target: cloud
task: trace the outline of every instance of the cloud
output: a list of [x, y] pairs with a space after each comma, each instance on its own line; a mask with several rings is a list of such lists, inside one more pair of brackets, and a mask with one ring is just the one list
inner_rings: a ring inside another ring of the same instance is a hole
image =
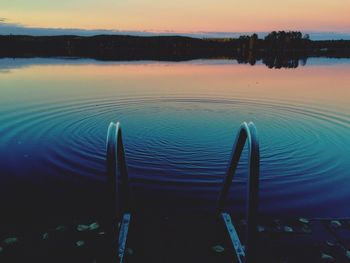
[[7, 21], [7, 19], [2, 17], [0, 17], [0, 23], [3, 23]]

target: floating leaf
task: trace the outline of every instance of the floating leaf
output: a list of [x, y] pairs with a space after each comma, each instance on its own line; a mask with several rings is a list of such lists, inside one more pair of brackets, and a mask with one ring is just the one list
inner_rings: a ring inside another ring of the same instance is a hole
[[330, 226], [333, 228], [338, 228], [342, 226], [341, 222], [337, 220], [333, 220], [330, 222]]
[[330, 247], [334, 247], [335, 245], [336, 244], [331, 241], [326, 241], [326, 244]]
[[214, 251], [218, 253], [221, 253], [225, 251], [225, 248], [224, 247], [220, 245], [215, 245], [217, 246], [213, 246], [212, 249]]
[[131, 248], [127, 248], [127, 252], [129, 255], [133, 255], [133, 249]]
[[299, 218], [299, 222], [303, 223], [304, 224], [308, 224], [309, 222], [309, 220], [305, 218]]
[[56, 231], [65, 231], [66, 229], [67, 228], [63, 225], [60, 225], [56, 227]]
[[348, 249], [345, 254], [346, 257], [349, 261], [350, 259], [350, 252]]
[[266, 229], [262, 226], [258, 226], [257, 229], [258, 232], [264, 232], [265, 230]]
[[49, 235], [48, 233], [44, 233], [42, 237], [42, 240], [47, 240]]
[[99, 228], [101, 226], [96, 222], [95, 222], [91, 224], [90, 223], [89, 228], [91, 230], [95, 230]]
[[90, 227], [90, 226], [82, 224], [80, 224], [77, 226], [77, 230], [80, 232], [85, 231], [91, 228]]
[[79, 247], [83, 246], [85, 243], [85, 241], [81, 240], [80, 240], [76, 242], [76, 246]]
[[335, 260], [333, 256], [323, 253], [322, 252], [321, 258], [323, 262], [335, 262]]
[[285, 232], [294, 232], [293, 228], [288, 226], [284, 226], [283, 229]]
[[18, 243], [18, 238], [16, 237], [11, 237], [7, 238], [2, 242], [6, 245], [12, 245], [16, 243], [17, 241]]

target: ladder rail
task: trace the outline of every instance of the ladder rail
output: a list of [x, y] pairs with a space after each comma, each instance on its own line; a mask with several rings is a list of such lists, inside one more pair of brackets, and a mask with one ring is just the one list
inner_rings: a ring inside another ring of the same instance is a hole
[[[130, 220], [129, 205], [129, 180], [122, 136], [121, 127], [119, 122], [115, 123], [111, 122], [108, 128], [107, 134], [106, 153], [107, 184], [110, 204], [109, 211], [112, 214], [109, 214], [111, 237], [111, 259], [117, 258], [117, 263], [122, 263], [124, 256]], [[117, 222], [120, 222], [119, 226]]]
[[245, 251], [247, 263], [256, 262], [254, 258], [256, 254], [257, 224], [258, 211], [259, 193], [259, 182], [260, 160], [259, 142], [258, 140], [256, 126], [251, 122], [247, 123], [243, 122], [236, 137], [226, 175], [223, 181], [223, 185], [218, 200], [218, 212], [222, 214], [226, 202], [231, 184], [246, 142], [248, 141], [248, 181], [247, 196], [246, 219], [247, 223], [245, 237], [245, 242], [246, 246]]
[[113, 217], [120, 219], [123, 212], [128, 211], [129, 207], [128, 205], [129, 201], [129, 180], [126, 161], [124, 148], [122, 136], [121, 126], [119, 122], [115, 123], [111, 122], [108, 128], [107, 137], [107, 143], [106, 147], [107, 155], [107, 178], [110, 189], [113, 196], [112, 201], [112, 205]]
[[[248, 140], [248, 159], [249, 171], [247, 195], [246, 219], [247, 221], [246, 236], [245, 263], [257, 262], [255, 260], [257, 225], [259, 190], [259, 172], [260, 160], [259, 145], [256, 128], [252, 122], [248, 123], [244, 122], [241, 125], [234, 144], [230, 160], [219, 197], [218, 204], [218, 212], [222, 214], [226, 202], [230, 187], [244, 147]], [[117, 251], [125, 246], [126, 238], [125, 231], [123, 229], [123, 220], [124, 216], [129, 210], [129, 180], [120, 124], [119, 122], [115, 123], [111, 122], [108, 128], [106, 149], [108, 182], [109, 192], [112, 200], [110, 217], [111, 221], [111, 229], [119, 238], [119, 242], [117, 239]], [[117, 220], [122, 222], [119, 228], [116, 224]], [[124, 259], [118, 255], [119, 263]], [[125, 240], [120, 240], [121, 235], [125, 236]], [[128, 226], [129, 222], [126, 226], [126, 234]], [[122, 250], [117, 253], [121, 254]]]

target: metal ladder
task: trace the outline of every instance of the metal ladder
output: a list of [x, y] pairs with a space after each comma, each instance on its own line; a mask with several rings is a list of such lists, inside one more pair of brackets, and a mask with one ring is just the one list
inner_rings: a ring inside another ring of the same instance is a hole
[[[230, 161], [219, 197], [217, 213], [220, 215], [225, 225], [233, 247], [236, 253], [236, 261], [240, 263], [251, 263], [256, 262], [256, 247], [259, 188], [259, 165], [260, 161], [259, 144], [257, 137], [257, 131], [255, 126], [252, 122], [248, 123], [244, 122], [241, 125], [234, 144]], [[107, 166], [108, 182], [111, 204], [110, 227], [114, 237], [119, 237], [111, 240], [112, 246], [112, 257], [117, 259], [117, 263], [123, 263], [129, 227], [132, 216], [129, 209], [129, 181], [121, 128], [120, 123], [112, 123], [108, 126], [106, 152], [107, 150]], [[245, 248], [241, 243], [233, 223], [230, 215], [224, 211], [225, 204], [234, 175], [244, 147], [248, 140], [249, 168], [249, 172], [247, 194], [246, 218], [247, 222], [245, 237]], [[117, 221], [121, 223], [116, 224]]]

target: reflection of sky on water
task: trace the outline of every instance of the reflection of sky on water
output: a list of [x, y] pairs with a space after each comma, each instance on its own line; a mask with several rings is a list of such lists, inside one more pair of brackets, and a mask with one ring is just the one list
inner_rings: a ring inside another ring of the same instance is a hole
[[[131, 65], [160, 64], [165, 64], [157, 61], [123, 61], [119, 62], [107, 61], [101, 61], [92, 59], [68, 58], [14, 58], [0, 58], [0, 73], [8, 73], [9, 70], [37, 65], [84, 65], [88, 64], [105, 65]], [[346, 64], [350, 64], [350, 58], [308, 58], [306, 64], [307, 65], [331, 65]], [[218, 59], [206, 60], [199, 59], [197, 60], [185, 61], [180, 63], [187, 64], [193, 64], [198, 65], [202, 64], [219, 65], [233, 65], [238, 64], [236, 60], [224, 60]], [[257, 61], [256, 65], [263, 65], [262, 61]], [[168, 64], [176, 64], [180, 62], [165, 62]]]
[[[194, 198], [214, 199], [227, 163], [236, 130], [241, 122], [253, 120], [257, 125], [261, 142], [262, 167], [261, 182], [262, 209], [267, 213], [288, 213], [332, 216], [349, 215], [348, 203], [349, 189], [350, 110], [349, 73], [350, 63], [317, 63], [289, 70], [272, 70], [263, 65], [255, 66], [232, 64], [228, 61], [209, 61], [202, 60], [179, 63], [141, 62], [133, 63], [96, 62], [92, 60], [21, 59], [17, 60], [1, 60], [2, 65], [15, 63], [5, 68], [10, 74], [0, 74], [0, 141], [1, 195], [6, 190], [16, 194], [18, 183], [33, 184], [42, 191], [47, 190], [42, 200], [60, 198], [73, 207], [77, 201], [77, 193], [84, 201], [99, 197], [99, 185], [104, 179], [104, 153], [106, 130], [110, 121], [120, 120], [123, 126], [126, 151], [133, 181], [146, 192]], [[246, 160], [244, 156], [232, 194], [236, 198], [232, 203], [233, 207], [242, 205]], [[84, 195], [81, 189], [89, 189], [85, 186], [89, 185], [98, 195]], [[40, 205], [41, 194], [35, 205]], [[73, 192], [66, 191], [70, 186]]]

